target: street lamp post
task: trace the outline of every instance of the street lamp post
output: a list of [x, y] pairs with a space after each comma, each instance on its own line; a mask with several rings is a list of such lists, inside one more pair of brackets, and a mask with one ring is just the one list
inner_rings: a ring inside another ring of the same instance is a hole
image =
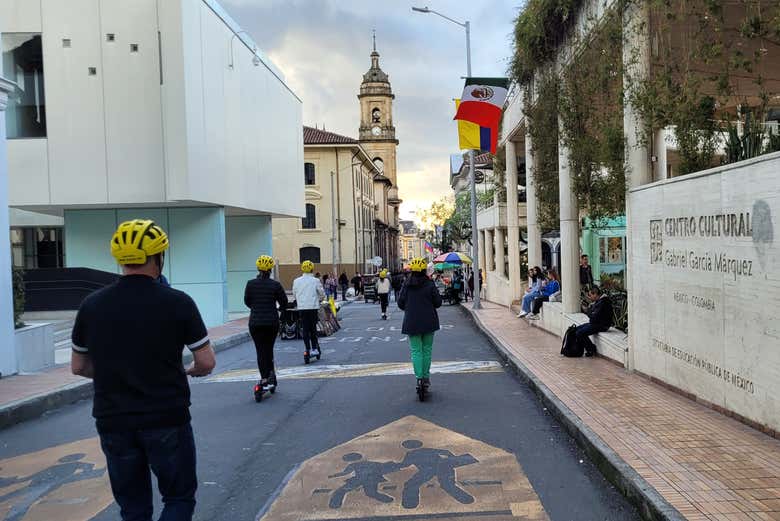
[[[478, 247], [477, 213], [476, 198], [476, 185], [474, 159], [474, 149], [469, 150], [469, 169], [471, 209], [472, 245], [471, 255], [473, 264], [474, 282], [473, 309], [481, 309], [480, 296], [480, 279]], [[466, 49], [467, 77], [471, 77], [472, 73], [471, 68], [470, 33], [470, 22], [466, 21], [462, 23], [427, 7], [412, 7], [413, 12], [428, 13], [437, 15], [464, 28], [466, 37]]]

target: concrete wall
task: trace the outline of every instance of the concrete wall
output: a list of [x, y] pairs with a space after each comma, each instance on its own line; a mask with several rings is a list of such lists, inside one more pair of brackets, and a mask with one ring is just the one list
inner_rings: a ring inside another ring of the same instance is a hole
[[485, 287], [485, 296], [486, 300], [504, 305], [505, 306], [510, 306], [513, 300], [520, 298], [520, 296], [512, 294], [508, 278], [500, 275], [492, 271], [487, 273], [487, 279]]
[[[15, 349], [12, 341], [14, 328], [13, 313], [12, 266], [10, 247], [10, 240], [0, 241], [0, 340], [0, 373], [6, 375], [16, 373], [17, 365]], [[9, 224], [8, 199], [8, 177], [6, 147], [6, 129], [4, 121], [0, 121], [0, 230], [8, 230]], [[7, 102], [7, 95], [12, 89], [12, 85], [0, 76], [0, 117], [4, 116]]]
[[[195, 300], [207, 326], [221, 325], [226, 320], [228, 303], [225, 216], [223, 208], [174, 208], [107, 210], [65, 210], [65, 251], [67, 267], [86, 267], [119, 273], [119, 268], [110, 253], [109, 241], [119, 222], [135, 218], [152, 218], [165, 229], [170, 239], [170, 247], [166, 255], [164, 273], [174, 288], [184, 290]], [[236, 254], [233, 258], [240, 259], [241, 255]]]
[[[775, 430], [780, 429], [780, 328], [777, 324], [780, 305], [780, 218], [780, 153], [642, 187], [630, 191], [630, 273], [633, 290], [630, 294], [630, 322], [635, 369], [695, 395], [699, 398]], [[729, 229], [714, 235], [709, 227], [717, 215], [728, 215]]]
[[[40, 1], [6, 0], [0, 3], [0, 32], [42, 32], [47, 123], [47, 139], [14, 139], [9, 142], [10, 204], [29, 209], [95, 204], [111, 206], [188, 201], [282, 215], [299, 216], [303, 213], [302, 142], [301, 101], [291, 92], [276, 69], [262, 54], [256, 67], [249, 37], [232, 37], [239, 29], [213, 0], [135, 0], [126, 3], [107, 0]], [[233, 68], [229, 67], [232, 41]], [[70, 47], [63, 46], [63, 39], [70, 39]], [[137, 52], [131, 52], [131, 43], [138, 46]]]
[[228, 312], [243, 312], [247, 311], [243, 298], [246, 282], [257, 276], [256, 261], [259, 255], [273, 255], [271, 225], [271, 218], [267, 216], [235, 216], [226, 218], [227, 276]]

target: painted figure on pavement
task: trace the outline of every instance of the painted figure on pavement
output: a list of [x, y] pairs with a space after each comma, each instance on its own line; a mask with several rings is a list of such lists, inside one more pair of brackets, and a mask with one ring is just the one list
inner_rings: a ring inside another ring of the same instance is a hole
[[82, 481], [100, 477], [106, 472], [106, 468], [94, 469], [95, 464], [78, 461], [87, 456], [82, 453], [78, 453], [65, 456], [59, 459], [57, 464], [26, 477], [0, 477], [0, 490], [21, 483], [29, 483], [24, 487], [0, 496], [0, 505], [10, 500], [16, 501], [6, 515], [3, 521], [20, 521], [34, 504], [47, 495], [65, 485], [70, 483]]
[[330, 508], [337, 509], [342, 507], [347, 493], [362, 488], [365, 495], [383, 503], [392, 503], [394, 498], [379, 491], [380, 484], [388, 481], [386, 476], [405, 468], [413, 467], [418, 471], [403, 485], [402, 504], [405, 509], [414, 509], [420, 504], [420, 489], [436, 477], [441, 488], [461, 504], [470, 504], [474, 502], [474, 498], [456, 484], [455, 468], [479, 462], [470, 453], [457, 456], [445, 449], [425, 448], [420, 440], [406, 440], [401, 445], [408, 450], [402, 462], [377, 462], [366, 460], [358, 453], [348, 453], [341, 458], [349, 463], [343, 471], [327, 477], [332, 478], [350, 476], [341, 487], [334, 491], [329, 502]]
[[358, 453], [347, 453], [342, 459], [349, 463], [342, 472], [329, 476], [329, 478], [343, 477], [352, 474], [354, 475], [347, 479], [342, 486], [333, 493], [330, 500], [330, 508], [341, 508], [345, 497], [348, 492], [362, 488], [366, 496], [387, 504], [393, 501], [392, 497], [378, 491], [379, 483], [387, 482], [385, 475], [398, 470], [400, 466], [394, 462], [376, 462], [364, 460], [362, 455]]

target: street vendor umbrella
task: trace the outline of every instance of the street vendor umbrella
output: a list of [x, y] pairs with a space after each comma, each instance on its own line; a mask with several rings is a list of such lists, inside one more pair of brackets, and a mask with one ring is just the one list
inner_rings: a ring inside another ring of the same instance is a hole
[[461, 265], [448, 262], [442, 262], [440, 263], [436, 263], [434, 264], [434, 268], [441, 271], [453, 269], [457, 268]]
[[468, 264], [472, 264], [472, 260], [466, 255], [462, 253], [458, 252], [448, 252], [440, 255], [434, 259], [434, 263], [441, 263], [445, 262], [453, 264], [460, 264], [464, 263]]

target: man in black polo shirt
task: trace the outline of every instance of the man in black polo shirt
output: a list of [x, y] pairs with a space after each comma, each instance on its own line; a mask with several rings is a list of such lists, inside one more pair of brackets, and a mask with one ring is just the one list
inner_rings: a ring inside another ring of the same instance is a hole
[[[73, 349], [71, 364], [73, 373], [94, 379], [93, 413], [106, 460], [113, 493], [124, 521], [151, 521], [153, 510], [150, 467], [157, 478], [164, 505], [160, 520], [192, 520], [197, 485], [195, 444], [190, 423], [190, 393], [187, 376], [207, 376], [215, 365], [215, 356], [209, 342], [207, 329], [194, 302], [188, 295], [158, 282], [168, 244], [166, 233], [151, 220], [134, 220], [120, 224], [111, 241], [111, 253], [122, 267], [124, 276], [115, 283], [92, 294], [84, 300], [77, 314], [72, 335]], [[194, 362], [187, 368], [183, 367], [182, 352], [185, 346], [193, 353]]]

